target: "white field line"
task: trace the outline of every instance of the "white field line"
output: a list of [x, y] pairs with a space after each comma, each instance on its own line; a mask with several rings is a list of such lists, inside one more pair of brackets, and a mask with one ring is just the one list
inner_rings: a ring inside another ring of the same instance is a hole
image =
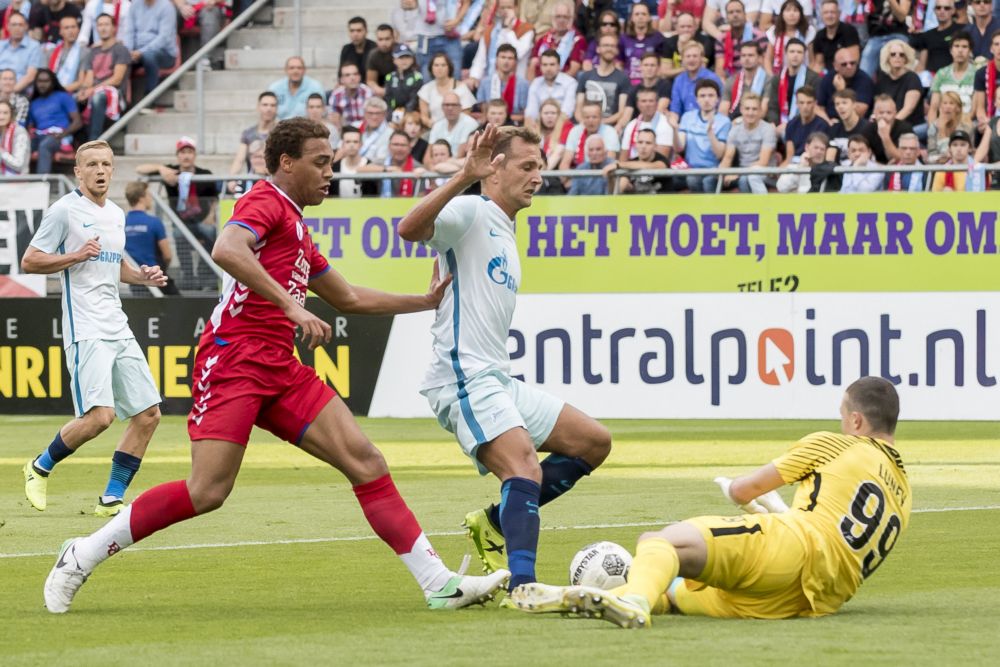
[[[147, 551], [164, 551], [255, 546], [305, 544], [341, 542], [356, 542], [379, 539], [375, 534], [356, 536], [289, 539], [285, 540], [260, 540], [218, 543], [209, 543], [144, 547], [131, 547], [128, 552]], [[672, 521], [667, 520], [655, 522], [617, 523], [542, 527], [542, 531], [551, 531], [653, 527], [662, 526]], [[914, 509], [912, 514], [952, 512], [985, 511], [1000, 510], [1000, 505], [935, 508]], [[58, 552], [0, 553], [0, 559], [40, 557], [50, 557]], [[465, 531], [442, 531], [427, 533], [428, 537], [465, 535]]]

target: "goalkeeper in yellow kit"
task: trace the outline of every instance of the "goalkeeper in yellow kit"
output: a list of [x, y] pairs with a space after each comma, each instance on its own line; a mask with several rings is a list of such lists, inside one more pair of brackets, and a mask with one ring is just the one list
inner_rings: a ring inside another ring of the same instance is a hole
[[[749, 513], [739, 516], [706, 516], [694, 518], [640, 536], [627, 585], [611, 591], [578, 586], [560, 587], [536, 583], [521, 588], [511, 596], [517, 608], [530, 612], [554, 612], [601, 618], [628, 628], [649, 627], [651, 614], [674, 612], [717, 617], [770, 619], [831, 614], [854, 595], [861, 583], [881, 565], [908, 524], [912, 503], [909, 481], [893, 440], [900, 404], [893, 384], [881, 378], [863, 377], [847, 387], [840, 409], [842, 433], [816, 432], [801, 439], [784, 454], [750, 474], [733, 479], [716, 478], [725, 495]], [[790, 509], [774, 491], [783, 485], [799, 483]]]

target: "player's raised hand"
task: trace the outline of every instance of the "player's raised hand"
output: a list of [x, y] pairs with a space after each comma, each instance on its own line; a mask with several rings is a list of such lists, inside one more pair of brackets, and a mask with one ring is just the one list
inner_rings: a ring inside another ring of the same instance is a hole
[[154, 266], [142, 265], [139, 268], [144, 284], [159, 287], [163, 287], [167, 284], [168, 280], [167, 276], [163, 273], [162, 269], [157, 265]]
[[294, 304], [292, 308], [286, 313], [290, 320], [301, 328], [300, 338], [306, 343], [309, 350], [313, 350], [321, 344], [329, 342], [332, 335], [332, 329], [330, 325], [298, 304]]
[[99, 241], [99, 236], [95, 236], [88, 240], [77, 252], [78, 261], [81, 262], [88, 261], [100, 255], [101, 245]]
[[439, 260], [435, 258], [429, 289], [427, 295], [429, 301], [432, 308], [436, 308], [443, 298], [446, 289], [452, 281], [453, 277], [450, 273], [441, 278], [439, 270]]
[[474, 133], [469, 141], [469, 146], [463, 172], [468, 178], [478, 181], [493, 174], [506, 157], [502, 153], [493, 158], [492, 154], [498, 139], [498, 129], [491, 124], [487, 124], [483, 131]]

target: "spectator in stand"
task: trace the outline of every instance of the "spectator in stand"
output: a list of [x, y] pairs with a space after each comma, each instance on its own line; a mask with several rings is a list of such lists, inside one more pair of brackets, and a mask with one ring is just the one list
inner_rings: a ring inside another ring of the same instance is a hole
[[939, 69], [935, 75], [930, 88], [931, 94], [927, 117], [929, 123], [933, 122], [937, 115], [941, 97], [944, 92], [952, 91], [957, 92], [963, 103], [963, 114], [970, 115], [973, 110], [972, 104], [974, 92], [975, 68], [971, 61], [971, 49], [972, 43], [968, 33], [963, 31], [953, 35], [951, 45], [952, 64]]
[[[119, 38], [130, 52], [132, 62], [144, 70], [144, 95], [152, 91], [160, 82], [160, 70], [174, 64], [178, 54], [177, 24], [176, 10], [169, 0], [134, 0], [123, 22], [124, 26], [118, 32]], [[133, 101], [139, 98], [133, 91]]]
[[478, 87], [476, 100], [484, 104], [493, 99], [503, 99], [506, 103], [510, 117], [517, 123], [522, 122], [528, 95], [528, 85], [524, 79], [516, 74], [517, 62], [517, 53], [514, 47], [509, 44], [501, 44], [496, 51], [495, 66], [493, 74], [481, 82]]
[[[402, 130], [397, 130], [392, 133], [389, 143], [389, 150], [385, 163], [381, 167], [381, 173], [413, 173], [415, 178], [401, 179], [385, 179], [380, 182], [380, 196], [384, 198], [395, 197], [413, 197], [418, 191], [418, 182], [424, 171], [423, 165], [413, 157], [410, 151], [410, 139]], [[370, 165], [362, 170], [376, 169], [378, 165]]]
[[365, 119], [365, 110], [367, 102], [374, 97], [373, 91], [365, 84], [361, 82], [360, 72], [354, 62], [348, 62], [341, 65], [339, 69], [339, 85], [330, 93], [329, 100], [330, 121], [338, 128], [346, 126], [359, 126]]
[[959, 94], [951, 90], [941, 94], [938, 115], [928, 126], [927, 151], [927, 161], [931, 164], [943, 164], [949, 159], [948, 147], [950, 138], [956, 131], [961, 131], [971, 135], [974, 127], [973, 123], [963, 111], [963, 104]]
[[[385, 96], [385, 84], [387, 79], [396, 69], [394, 51], [396, 46], [393, 26], [386, 24], [380, 24], [376, 29], [376, 48], [370, 52], [366, 66], [365, 82], [375, 95], [381, 97]], [[407, 45], [410, 50], [413, 55], [412, 47]]]
[[[892, 192], [923, 192], [925, 188], [925, 182], [926, 174], [921, 172], [895, 172], [884, 175], [882, 190]], [[904, 166], [914, 166], [923, 164], [920, 160], [920, 141], [918, 136], [912, 132], [899, 136], [898, 148], [899, 158], [889, 164]]]
[[36, 173], [44, 174], [51, 173], [54, 155], [58, 151], [73, 154], [73, 136], [83, 125], [75, 100], [62, 87], [51, 70], [40, 69], [35, 79], [34, 90], [30, 105], [28, 125], [33, 134], [32, 149], [38, 152]]
[[[684, 113], [679, 123], [671, 115], [671, 121], [674, 132], [674, 149], [679, 154], [683, 154], [686, 164], [693, 168], [717, 168], [726, 150], [726, 143], [732, 124], [729, 118], [717, 111], [719, 103], [719, 85], [715, 80], [704, 79], [697, 82], [695, 92], [698, 108]], [[689, 191], [697, 193], [715, 193], [718, 183], [718, 176], [687, 176], [686, 181]]]
[[[162, 221], [149, 213], [155, 206], [146, 182], [134, 181], [127, 184], [125, 194], [129, 209], [125, 217], [124, 229], [125, 235], [125, 251], [133, 263], [137, 265], [168, 267], [173, 257], [171, 244]], [[180, 293], [175, 282], [168, 277], [167, 284], [159, 288], [164, 295], [179, 295]], [[130, 292], [135, 296], [150, 295], [149, 290], [141, 286], [130, 286]]]
[[669, 156], [674, 143], [673, 131], [665, 115], [660, 113], [657, 108], [657, 99], [655, 89], [640, 88], [637, 92], [637, 116], [627, 124], [621, 136], [621, 149], [618, 159], [622, 161], [634, 159], [638, 156], [638, 146], [634, 143], [640, 131], [648, 129], [654, 132], [656, 152]]
[[631, 12], [625, 28], [625, 32], [620, 38], [620, 56], [625, 66], [625, 71], [629, 78], [632, 85], [637, 85], [641, 80], [641, 59], [647, 53], [659, 53], [663, 47], [664, 37], [652, 27], [652, 20], [649, 8], [645, 4], [637, 3], [631, 6]]
[[848, 158], [848, 143], [850, 138], [855, 135], [872, 136], [873, 130], [870, 122], [859, 115], [857, 109], [856, 95], [853, 90], [845, 89], [836, 92], [834, 96], [836, 115], [838, 122], [831, 124], [830, 137], [830, 149], [829, 160], [834, 161], [842, 161]]
[[394, 47], [393, 56], [395, 69], [385, 80], [385, 99], [391, 112], [398, 109], [408, 111], [416, 110], [418, 105], [418, 91], [424, 84], [422, 75], [416, 65], [415, 57], [412, 50], [403, 43]]
[[53, 44], [59, 42], [61, 35], [61, 20], [66, 17], [75, 19], [78, 30], [82, 19], [82, 11], [77, 4], [63, 0], [45, 0], [32, 3], [28, 21], [29, 29], [29, 35], [36, 41], [43, 44]]
[[360, 16], [354, 16], [348, 22], [348, 43], [342, 47], [339, 64], [341, 68], [348, 64], [354, 64], [359, 72], [365, 72], [369, 56], [376, 48], [376, 44], [367, 37], [368, 28], [366, 20]]
[[132, 0], [88, 0], [82, 11], [81, 40], [86, 45], [97, 45], [101, 40], [96, 23], [101, 14], [110, 16], [116, 29], [120, 29], [127, 14]]
[[[479, 42], [475, 57], [469, 71], [469, 79], [478, 90], [496, 75], [500, 67], [499, 61], [500, 47], [509, 46], [514, 57], [514, 68], [511, 73], [516, 74], [517, 80], [527, 81], [527, 72], [533, 46], [535, 33], [532, 25], [519, 19], [517, 0], [497, 0], [496, 9], [492, 21], [487, 20], [482, 26], [483, 35]], [[482, 93], [477, 98], [483, 101]]]
[[[696, 17], [700, 23], [701, 29], [705, 34], [718, 41], [722, 40], [727, 29], [727, 25], [732, 26], [733, 24], [729, 16], [729, 4], [727, 0], [711, 0], [695, 2], [684, 2], [684, 0], [661, 0], [660, 7], [661, 20], [659, 28], [663, 33], [670, 29], [670, 25], [664, 26], [664, 19], [671, 16], [671, 12], [663, 12], [664, 6], [673, 7], [673, 27], [676, 27], [676, 19], [685, 12], [695, 14], [701, 12]], [[753, 25], [758, 25], [760, 17], [761, 0], [746, 0], [743, 4], [746, 20]], [[744, 39], [737, 39], [735, 46], [739, 45]]]
[[775, 125], [780, 133], [784, 132], [786, 124], [797, 112], [796, 103], [798, 91], [806, 85], [817, 90], [821, 82], [820, 76], [805, 65], [806, 45], [800, 40], [790, 40], [785, 46], [784, 66], [768, 83], [765, 96], [765, 119]]
[[[774, 125], [762, 120], [762, 97], [758, 94], [751, 91], [742, 96], [740, 101], [742, 122], [733, 124], [726, 141], [726, 149], [720, 164], [720, 168], [730, 168], [735, 163], [744, 168], [768, 167], [776, 145], [776, 134]], [[726, 175], [723, 180], [724, 187], [729, 187], [735, 182], [741, 193], [768, 194], [764, 175]]]
[[[214, 213], [220, 188], [218, 182], [194, 182], [191, 177], [213, 174], [210, 170], [197, 166], [197, 148], [195, 140], [186, 136], [181, 136], [175, 144], [177, 161], [169, 164], [146, 163], [136, 167], [136, 173], [146, 175], [159, 175], [163, 181], [171, 208], [199, 242], [207, 252], [211, 252], [217, 233]], [[197, 269], [192, 269], [192, 277], [196, 278], [198, 274]]]
[[[582, 62], [581, 71], [586, 72], [595, 69], [600, 62], [600, 55], [598, 51], [601, 38], [605, 36], [610, 36], [614, 37], [616, 48], [618, 48], [621, 26], [616, 13], [611, 10], [605, 10], [600, 13], [597, 33], [589, 43]], [[615, 64], [621, 66], [619, 55], [615, 55]]]
[[392, 9], [390, 22], [395, 34], [396, 41], [407, 44], [417, 52], [418, 37], [417, 33], [418, 25], [421, 20], [421, 15], [417, 0], [400, 0], [399, 6]]
[[461, 71], [462, 63], [462, 36], [459, 30], [469, 6], [468, 0], [453, 2], [446, 0], [418, 0], [418, 9], [420, 18], [416, 23], [417, 46], [416, 51], [419, 66], [425, 79], [430, 80], [429, 62], [432, 55], [443, 52], [451, 62], [453, 71]]
[[[841, 20], [841, 3], [837, 0], [823, 0], [820, 9], [820, 20], [824, 29], [818, 30], [810, 46], [811, 51], [810, 68], [823, 76], [832, 66], [836, 52], [842, 48], [856, 46], [860, 48], [860, 38], [857, 29], [852, 25]], [[952, 0], [940, 0], [952, 2]]]
[[704, 66], [704, 46], [699, 42], [689, 42], [684, 48], [683, 61], [684, 70], [673, 81], [669, 111], [675, 120], [690, 112], [699, 110], [700, 106], [697, 96], [698, 85], [703, 80], [708, 80], [714, 83], [717, 96], [722, 87], [722, 83], [714, 73]]
[[[332, 163], [332, 169], [335, 174], [344, 174], [349, 175], [356, 174], [369, 163], [368, 159], [360, 155], [361, 139], [361, 132], [355, 127], [347, 126], [342, 129], [341, 147], [339, 152], [340, 158]], [[377, 181], [369, 180], [335, 179], [331, 181], [328, 197], [355, 198], [365, 196], [374, 196], [377, 192]]]
[[[225, 17], [225, 0], [172, 0], [183, 22], [182, 27], [187, 30], [198, 28], [199, 47], [203, 47], [207, 44], [221, 31]], [[213, 70], [221, 70], [224, 66], [224, 47], [218, 46], [209, 53], [208, 59]]]
[[742, 68], [741, 57], [743, 45], [750, 43], [757, 45], [758, 61], [767, 46], [767, 38], [764, 32], [757, 28], [747, 18], [745, 7], [742, 0], [728, 0], [725, 5], [726, 21], [721, 30], [721, 37], [715, 41], [715, 72], [722, 81], [737, 75]]
[[[844, 174], [840, 192], [846, 194], [879, 192], [882, 188], [883, 174], [876, 172], [852, 172]], [[875, 166], [879, 165], [874, 159], [870, 145], [867, 138], [861, 135], [852, 135], [848, 143], [848, 159], [843, 165], [856, 167]]]
[[359, 127], [361, 134], [361, 143], [360, 154], [368, 159], [370, 164], [377, 165], [383, 164], [388, 152], [388, 142], [393, 129], [387, 118], [387, 105], [381, 98], [372, 97], [364, 105], [364, 118]]
[[475, 98], [464, 83], [459, 82], [455, 77], [455, 71], [453, 65], [445, 53], [436, 53], [431, 58], [429, 67], [433, 78], [425, 83], [418, 92], [419, 108], [422, 121], [425, 126], [431, 127], [445, 116], [442, 106], [443, 98], [447, 93], [454, 92], [458, 97], [462, 111], [469, 112], [475, 104]]
[[[798, 193], [819, 192], [827, 174], [832, 174], [834, 163], [828, 162], [826, 156], [830, 141], [824, 132], [813, 132], [804, 143], [804, 149], [798, 161], [798, 166], [802, 168], [810, 168], [810, 174], [783, 174], [777, 179], [776, 190], [781, 193]], [[829, 180], [824, 191], [830, 192], [839, 189], [839, 177], [837, 177], [837, 187], [831, 188]], [[821, 175], [817, 167], [826, 166], [825, 173]]]
[[29, 174], [30, 156], [30, 139], [28, 133], [16, 120], [16, 112], [13, 104], [8, 100], [0, 100], [0, 176]]
[[834, 58], [834, 68], [820, 82], [818, 86], [818, 113], [828, 121], [836, 118], [836, 110], [834, 106], [835, 93], [848, 89], [854, 92], [857, 100], [858, 114], [862, 117], [866, 116], [874, 98], [874, 82], [869, 75], [858, 67], [859, 62], [858, 47], [844, 47], [837, 51]]
[[602, 176], [581, 177], [569, 179], [568, 192], [569, 196], [580, 195], [606, 195], [613, 186], [613, 172], [617, 167], [616, 162], [609, 157], [609, 152], [601, 136], [596, 135], [587, 137], [585, 147], [586, 159], [574, 168], [578, 170], [594, 170], [598, 169], [603, 172]]
[[981, 58], [985, 59], [991, 56], [990, 49], [993, 34], [1000, 29], [1000, 16], [994, 16], [994, 10], [992, 6], [992, 0], [970, 0], [971, 10], [970, 22], [967, 28], [972, 40], [972, 59]]
[[864, 5], [867, 16], [868, 35], [861, 58], [860, 69], [873, 79], [878, 72], [881, 49], [889, 41], [893, 39], [906, 39], [909, 29], [907, 21], [912, 5], [911, 0], [868, 0]]
[[[964, 26], [956, 21], [956, 0], [936, 0], [934, 8], [934, 14], [937, 19], [937, 25], [933, 28], [910, 36], [910, 45], [919, 52], [919, 64], [916, 71], [923, 72], [928, 72], [931, 77], [940, 69], [952, 63], [950, 48], [952, 38], [957, 33], [964, 30]], [[926, 83], [929, 87], [930, 79]]]
[[897, 143], [900, 137], [905, 134], [913, 133], [913, 128], [911, 124], [905, 121], [898, 120], [898, 111], [893, 98], [887, 95], [879, 95], [875, 100], [871, 126], [866, 136], [872, 149], [875, 160], [881, 164], [888, 164], [893, 160], [899, 159], [900, 155], [897, 147]]
[[561, 67], [561, 71], [571, 77], [575, 77], [580, 70], [587, 46], [586, 39], [573, 27], [574, 5], [570, 0], [556, 0], [551, 9], [552, 28], [538, 38], [533, 49], [533, 54], [529, 63], [528, 74], [529, 78], [535, 78], [543, 75], [541, 64], [542, 55], [552, 49], [557, 53]]
[[632, 109], [637, 109], [636, 93], [641, 88], [653, 88], [657, 93], [657, 110], [664, 114], [668, 113], [669, 109], [671, 90], [671, 82], [659, 76], [660, 68], [660, 56], [656, 53], [646, 53], [642, 58], [640, 66], [641, 77], [639, 82], [632, 90], [627, 99], [626, 106]]
[[84, 71], [82, 64], [89, 50], [79, 39], [80, 31], [79, 22], [77, 18], [70, 16], [64, 16], [59, 23], [59, 34], [62, 40], [53, 46], [47, 55], [48, 69], [54, 72], [66, 92], [76, 96], [83, 83]]
[[421, 185], [421, 194], [426, 194], [445, 184], [449, 180], [450, 176], [462, 168], [461, 162], [452, 157], [450, 144], [445, 140], [439, 140], [428, 147], [425, 165], [426, 170], [433, 173], [444, 174], [444, 177], [427, 178], [423, 179]]
[[983, 192], [987, 189], [989, 177], [983, 168], [983, 164], [988, 157], [991, 131], [988, 127], [975, 155], [970, 155], [973, 144], [971, 136], [967, 133], [960, 130], [951, 135], [949, 142], [949, 159], [945, 164], [966, 166], [968, 171], [950, 172], [935, 172], [931, 190], [935, 192], [962, 191], [969, 192]]
[[[741, 65], [737, 70], [736, 74], [727, 81], [724, 87], [723, 99], [720, 105], [720, 113], [727, 114], [734, 120], [740, 116], [741, 112], [740, 101], [745, 93], [753, 92], [764, 99], [770, 79], [760, 61], [760, 53], [758, 43], [750, 41], [739, 46], [739, 60]], [[766, 107], [761, 110], [766, 112]]]
[[698, 32], [696, 20], [691, 13], [682, 13], [677, 18], [675, 24], [676, 34], [664, 40], [660, 54], [664, 62], [661, 68], [661, 76], [676, 80], [686, 69], [683, 62], [686, 47], [694, 42], [702, 45], [702, 60], [700, 65], [707, 67], [711, 70], [715, 70], [715, 40], [711, 37]]
[[[250, 167], [249, 155], [251, 145], [256, 142], [266, 142], [267, 137], [276, 124], [278, 102], [277, 97], [272, 91], [266, 91], [259, 94], [256, 107], [258, 118], [256, 123], [242, 131], [238, 147], [229, 169], [229, 175], [245, 174]], [[236, 181], [229, 181], [227, 185], [228, 192], [235, 192]], [[319, 99], [322, 103], [322, 95]]]
[[586, 143], [589, 137], [597, 134], [602, 138], [604, 149], [614, 154], [618, 153], [620, 146], [618, 135], [613, 127], [602, 122], [601, 106], [598, 102], [588, 101], [583, 104], [580, 112], [581, 118], [580, 124], [574, 126], [567, 136], [565, 147], [560, 165], [560, 170], [566, 170], [581, 164], [586, 158]]
[[560, 103], [552, 98], [541, 103], [539, 114], [538, 132], [542, 139], [542, 150], [546, 160], [546, 169], [551, 170], [558, 169], [564, 152], [568, 135], [574, 126], [567, 115], [562, 112]]
[[20, 93], [26, 90], [33, 84], [37, 71], [41, 52], [38, 42], [27, 35], [28, 21], [22, 14], [15, 12], [8, 19], [6, 28], [10, 35], [8, 39], [0, 41], [0, 68], [13, 70], [18, 78], [13, 91]]
[[[984, 137], [987, 141], [988, 145], [988, 154], [987, 158], [989, 163], [994, 164], [1000, 163], [1000, 116], [995, 115], [989, 121], [986, 127], [982, 131]], [[1000, 190], [1000, 176], [997, 172], [993, 172], [991, 179], [991, 188], [994, 190]], [[994, 103], [995, 107], [1000, 107], [1000, 87], [995, 91], [994, 98]], [[989, 135], [985, 134], [988, 130]]]
[[415, 111], [409, 111], [404, 114], [397, 126], [400, 129], [409, 137], [410, 143], [410, 153], [419, 162], [424, 162], [429, 144], [423, 137], [427, 129], [422, 123], [419, 112]]
[[[266, 168], [265, 150], [266, 142], [257, 140], [250, 145], [248, 152], [248, 158], [249, 166], [248, 170], [243, 173], [247, 176], [256, 176], [267, 178], [269, 174]], [[240, 181], [229, 181], [235, 185], [232, 191], [237, 198], [250, 190], [255, 183], [255, 179], [247, 178], [246, 180]]]
[[781, 166], [786, 166], [797, 163], [797, 159], [804, 151], [808, 138], [817, 132], [822, 132], [829, 143], [830, 127], [825, 120], [816, 114], [816, 97], [815, 90], [810, 86], [803, 86], [795, 95], [797, 113], [788, 121], [783, 133], [778, 129], [779, 135], [784, 136], [785, 146], [785, 158]]
[[[973, 112], [979, 129], [982, 132], [992, 119], [1000, 115], [1000, 108], [996, 103], [997, 92], [1000, 88], [1000, 45], [1000, 29], [992, 35], [991, 46], [992, 59], [977, 71], [974, 78]], [[1000, 184], [1000, 174], [994, 180]]]
[[[668, 169], [670, 161], [670, 152], [662, 153], [657, 150], [657, 140], [652, 129], [647, 128], [639, 130], [633, 143], [636, 150], [634, 157], [619, 160], [618, 168], [631, 170], [652, 169]], [[618, 178], [618, 192], [626, 194], [654, 194], [660, 192], [668, 192], [673, 190], [670, 176], [655, 176], [623, 175]]]
[[495, 127], [501, 127], [514, 124], [507, 113], [506, 103], [501, 99], [495, 99], [486, 103], [483, 114], [483, 122], [478, 126], [477, 131], [483, 132], [489, 123]]
[[284, 68], [285, 77], [269, 85], [268, 90], [276, 94], [278, 101], [277, 120], [282, 120], [305, 115], [306, 102], [311, 94], [318, 93], [323, 94], [324, 90], [320, 82], [305, 74], [306, 69], [304, 60], [298, 56], [292, 56], [286, 60]]
[[443, 138], [448, 141], [452, 150], [452, 154], [460, 158], [465, 157], [469, 136], [478, 129], [478, 125], [472, 117], [464, 112], [458, 95], [453, 92], [445, 93], [442, 100], [443, 117], [432, 126], [428, 140], [431, 144]]
[[915, 128], [917, 134], [926, 137], [926, 127], [924, 123], [924, 93], [919, 77], [914, 71], [917, 65], [916, 51], [903, 40], [894, 39], [887, 42], [883, 49], [880, 60], [881, 66], [875, 84], [876, 102], [879, 95], [886, 95], [892, 98], [897, 109], [897, 120], [905, 121]]
[[815, 28], [810, 24], [803, 11], [802, 5], [796, 0], [785, 0], [776, 19], [774, 24], [766, 33], [768, 44], [764, 59], [764, 66], [770, 73], [779, 72], [783, 69], [787, 45], [790, 39], [798, 39], [808, 46], [813, 40], [816, 34]]
[[117, 40], [116, 28], [111, 15], [103, 14], [97, 18], [95, 26], [98, 34], [98, 40], [93, 47], [89, 48], [84, 56], [82, 65], [83, 75], [83, 82], [76, 96], [77, 101], [84, 104], [83, 120], [88, 124], [88, 141], [96, 140], [103, 132], [107, 120], [117, 121], [126, 105], [126, 90], [128, 69], [131, 58], [128, 49]]
[[15, 121], [23, 127], [27, 124], [28, 115], [30, 103], [26, 96], [15, 91], [17, 80], [17, 75], [15, 71], [11, 69], [0, 70], [0, 101], [9, 101], [15, 110]]
[[561, 1], [572, 1], [570, 0], [522, 0], [519, 4], [519, 18], [523, 21], [534, 24], [539, 35], [546, 32], [552, 28], [553, 24], [552, 19], [554, 5]]
[[328, 139], [329, 144], [334, 151], [338, 151], [341, 141], [340, 129], [327, 119], [327, 106], [323, 95], [314, 92], [307, 100], [306, 117], [313, 121], [324, 125], [330, 133]]
[[616, 38], [609, 35], [604, 35], [599, 38], [598, 54], [600, 59], [596, 68], [580, 73], [577, 78], [578, 84], [575, 117], [578, 122], [582, 122], [582, 110], [584, 102], [595, 102], [601, 105], [604, 122], [615, 127], [620, 131], [629, 119], [630, 113], [627, 106], [628, 94], [631, 89], [631, 85], [628, 76], [615, 66], [619, 53], [619, 46]]
[[552, 48], [541, 54], [541, 76], [534, 78], [529, 87], [527, 104], [525, 110], [525, 124], [533, 129], [537, 129], [541, 103], [546, 100], [553, 99], [559, 102], [562, 112], [567, 116], [572, 116], [575, 110], [578, 84], [576, 79], [561, 70], [559, 53]]

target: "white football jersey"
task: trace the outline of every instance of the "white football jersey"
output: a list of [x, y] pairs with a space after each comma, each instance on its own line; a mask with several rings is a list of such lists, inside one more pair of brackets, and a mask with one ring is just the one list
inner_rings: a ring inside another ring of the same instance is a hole
[[78, 341], [94, 339], [117, 340], [134, 338], [122, 308], [119, 292], [120, 273], [126, 238], [124, 229], [125, 215], [118, 205], [108, 199], [102, 208], [75, 189], [48, 208], [31, 243], [37, 249], [50, 254], [68, 254], [77, 251], [91, 238], [98, 237], [101, 248], [99, 256], [72, 266], [61, 272], [63, 311], [63, 331], [64, 348]]
[[464, 381], [489, 369], [510, 373], [510, 360], [506, 345], [521, 277], [521, 272], [514, 231], [514, 223], [498, 205], [485, 196], [467, 195], [454, 198], [443, 208], [435, 222], [434, 234], [428, 244], [440, 253], [439, 268], [442, 275], [452, 274], [453, 280], [437, 309], [433, 329], [433, 359], [421, 387], [421, 391]]

